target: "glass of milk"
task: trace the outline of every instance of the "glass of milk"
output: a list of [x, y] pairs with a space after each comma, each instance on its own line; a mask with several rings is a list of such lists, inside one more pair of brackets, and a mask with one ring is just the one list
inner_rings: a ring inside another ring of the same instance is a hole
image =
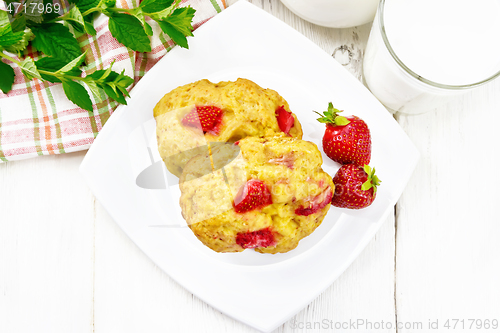
[[363, 70], [365, 83], [374, 95], [391, 111], [413, 114], [421, 113], [431, 110], [440, 104], [461, 93], [489, 82], [500, 76], [500, 0], [381, 0], [373, 24], [364, 57]]

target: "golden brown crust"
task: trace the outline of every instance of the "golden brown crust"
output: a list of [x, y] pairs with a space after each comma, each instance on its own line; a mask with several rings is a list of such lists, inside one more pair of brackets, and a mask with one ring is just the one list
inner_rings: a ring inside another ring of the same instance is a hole
[[[182, 169], [189, 159], [204, 151], [208, 142], [234, 142], [248, 136], [272, 136], [277, 133], [281, 133], [275, 113], [278, 107], [282, 106], [291, 113], [288, 103], [276, 91], [263, 88], [249, 80], [241, 78], [234, 82], [225, 82], [213, 83], [207, 80], [202, 80], [179, 87], [166, 94], [157, 104], [154, 109], [154, 115], [157, 122], [157, 135], [160, 154], [170, 172], [178, 176], [182, 174]], [[211, 105], [219, 107], [223, 110], [222, 124], [218, 135], [198, 131], [192, 128], [187, 128], [181, 124], [181, 119], [196, 106]], [[293, 137], [302, 138], [302, 128], [295, 114], [292, 114], [295, 120], [289, 134]]]
[[[261, 138], [251, 137], [240, 140], [238, 145], [226, 145], [217, 147], [212, 150], [212, 155], [216, 165], [225, 167], [207, 174], [209, 154], [203, 154], [191, 159], [187, 164], [181, 177], [180, 187], [182, 195], [180, 201], [183, 215], [194, 234], [207, 246], [216, 252], [239, 252], [245, 250], [235, 242], [238, 233], [252, 232], [271, 227], [277, 242], [275, 246], [255, 248], [257, 252], [268, 253], [287, 252], [295, 248], [301, 239], [313, 232], [322, 222], [330, 206], [330, 202], [316, 212], [306, 216], [299, 215], [295, 212], [302, 207], [307, 207], [312, 201], [322, 199], [335, 190], [331, 177], [321, 169], [322, 161], [321, 154], [315, 144], [280, 134], [274, 137]], [[236, 213], [233, 207], [233, 200], [239, 188], [250, 179], [258, 179], [264, 182], [271, 192], [273, 204], [244, 213]]]

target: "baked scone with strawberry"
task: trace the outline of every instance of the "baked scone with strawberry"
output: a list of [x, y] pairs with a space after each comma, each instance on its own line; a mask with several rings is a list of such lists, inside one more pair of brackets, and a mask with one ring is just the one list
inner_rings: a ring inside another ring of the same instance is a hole
[[335, 190], [331, 177], [321, 169], [322, 161], [321, 153], [315, 144], [282, 134], [271, 137], [248, 137], [231, 144], [226, 143], [212, 148], [211, 153], [201, 154], [191, 159], [186, 165], [180, 179], [181, 196], [180, 201], [183, 216], [196, 237], [205, 245], [217, 252], [240, 252], [249, 248], [262, 253], [272, 253], [287, 252], [295, 248], [300, 240], [312, 233], [322, 222], [328, 211]]
[[190, 159], [200, 153], [206, 153], [208, 149], [207, 144], [211, 142], [234, 142], [248, 136], [272, 136], [278, 133], [284, 133], [296, 138], [302, 138], [302, 129], [297, 117], [292, 113], [286, 100], [273, 90], [263, 88], [249, 80], [240, 78], [236, 81], [213, 83], [207, 80], [202, 80], [179, 87], [166, 94], [157, 104], [153, 111], [157, 124], [157, 135], [159, 152], [169, 171], [179, 177], [182, 173], [182, 169]]

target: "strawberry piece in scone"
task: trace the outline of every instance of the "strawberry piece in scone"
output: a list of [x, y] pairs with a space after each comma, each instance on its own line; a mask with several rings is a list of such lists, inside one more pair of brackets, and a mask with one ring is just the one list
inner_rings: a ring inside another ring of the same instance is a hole
[[311, 199], [308, 205], [304, 206], [301, 206], [295, 210], [295, 214], [303, 216], [307, 216], [315, 213], [322, 209], [331, 202], [333, 196], [333, 192], [330, 186], [325, 191]]
[[281, 131], [287, 134], [289, 134], [290, 130], [293, 126], [295, 120], [292, 114], [292, 112], [288, 112], [284, 107], [285, 106], [281, 106], [277, 108], [275, 112], [277, 117], [278, 124]]
[[261, 208], [266, 206], [272, 204], [272, 199], [271, 194], [265, 183], [257, 179], [249, 179], [239, 190], [234, 200], [234, 208], [237, 213], [244, 213], [252, 210]]
[[276, 243], [273, 233], [270, 228], [265, 228], [257, 231], [242, 233], [238, 233], [236, 239], [236, 243], [242, 247], [246, 249], [248, 248], [267, 247], [275, 245]]
[[204, 133], [210, 132], [215, 130], [217, 132], [220, 124], [222, 120], [223, 113], [222, 109], [215, 106], [196, 106], [195, 109], [188, 113], [181, 121], [183, 125], [196, 128], [201, 128]]

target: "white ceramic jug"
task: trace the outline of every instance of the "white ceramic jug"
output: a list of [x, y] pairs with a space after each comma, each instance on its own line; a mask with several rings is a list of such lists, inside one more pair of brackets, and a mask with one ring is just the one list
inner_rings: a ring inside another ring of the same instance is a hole
[[282, 3], [298, 16], [312, 23], [326, 27], [341, 28], [357, 26], [370, 22], [374, 18], [379, 0], [281, 0]]

